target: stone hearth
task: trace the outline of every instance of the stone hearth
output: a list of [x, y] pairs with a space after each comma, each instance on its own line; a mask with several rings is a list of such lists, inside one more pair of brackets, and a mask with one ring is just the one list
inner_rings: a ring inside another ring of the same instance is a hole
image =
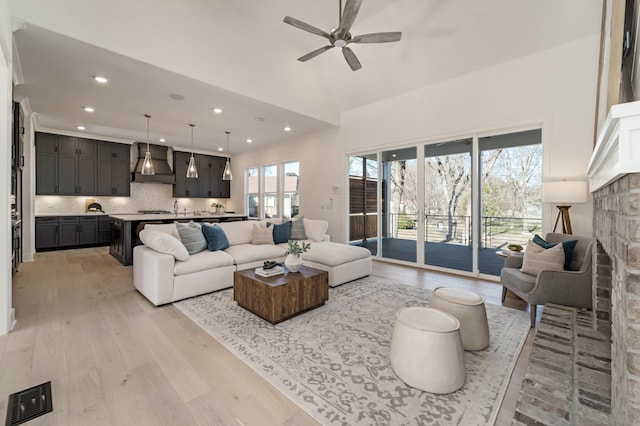
[[614, 106], [608, 116], [595, 149], [589, 168], [590, 187], [593, 197], [593, 213], [594, 235], [597, 242], [594, 254], [593, 285], [594, 303], [593, 328], [611, 335], [611, 424], [639, 424], [640, 420], [640, 101]]

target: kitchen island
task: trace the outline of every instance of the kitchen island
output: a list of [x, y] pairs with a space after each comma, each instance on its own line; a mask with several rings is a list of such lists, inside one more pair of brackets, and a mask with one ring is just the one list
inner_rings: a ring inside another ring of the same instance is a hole
[[171, 223], [175, 221], [182, 222], [188, 222], [192, 220], [196, 222], [224, 222], [242, 220], [247, 220], [247, 216], [228, 213], [187, 213], [174, 214], [170, 213], [162, 214], [117, 214], [109, 215], [110, 227], [110, 254], [125, 266], [133, 264], [133, 249], [135, 245], [139, 244], [137, 233], [138, 227], [148, 223]]

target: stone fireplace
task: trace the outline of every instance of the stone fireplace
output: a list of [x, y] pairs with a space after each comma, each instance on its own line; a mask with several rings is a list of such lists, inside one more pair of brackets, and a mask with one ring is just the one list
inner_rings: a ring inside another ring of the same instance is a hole
[[640, 420], [640, 101], [613, 106], [601, 131], [589, 168], [590, 189], [593, 196], [593, 213], [594, 235], [597, 242], [593, 262], [593, 326], [599, 331], [610, 334], [612, 342], [611, 353], [611, 424], [637, 424]]

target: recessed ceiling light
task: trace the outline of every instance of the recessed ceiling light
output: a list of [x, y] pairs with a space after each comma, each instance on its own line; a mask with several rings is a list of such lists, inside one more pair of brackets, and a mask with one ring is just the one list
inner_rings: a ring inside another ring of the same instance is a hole
[[95, 111], [94, 108], [87, 106], [82, 108], [85, 110], [83, 111], [91, 113]]
[[220, 108], [214, 108], [213, 111], [214, 113], [218, 114], [222, 113], [222, 109]]
[[284, 131], [288, 132], [292, 130], [291, 127], [287, 126], [285, 128], [284, 126]]
[[79, 130], [83, 131], [84, 129], [85, 131], [85, 127], [81, 125], [78, 125], [76, 128]]
[[218, 147], [218, 151], [223, 151], [223, 148], [222, 147]]
[[166, 140], [165, 138], [161, 138], [160, 137], [159, 142], [163, 143], [167, 141]]
[[262, 122], [266, 121], [266, 119], [264, 117], [258, 116], [254, 118], [255, 121]]
[[108, 79], [106, 77], [100, 76], [94, 76], [94, 79], [96, 82], [104, 84], [108, 82]]
[[251, 143], [254, 141], [250, 138], [247, 138], [246, 141], [247, 143]]
[[172, 99], [180, 101], [185, 100], [185, 97], [183, 95], [177, 94], [169, 94], [168, 96]]

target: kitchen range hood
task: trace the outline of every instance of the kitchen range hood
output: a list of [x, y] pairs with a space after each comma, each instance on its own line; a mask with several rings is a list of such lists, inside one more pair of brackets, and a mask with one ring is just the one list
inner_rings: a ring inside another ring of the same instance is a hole
[[147, 147], [147, 143], [137, 143], [138, 159], [131, 177], [131, 182], [142, 183], [152, 183], [175, 184], [175, 176], [167, 161], [168, 155], [168, 147], [157, 145], [149, 145], [149, 150], [151, 154], [152, 161], [155, 174], [151, 175], [144, 175], [141, 173]]

